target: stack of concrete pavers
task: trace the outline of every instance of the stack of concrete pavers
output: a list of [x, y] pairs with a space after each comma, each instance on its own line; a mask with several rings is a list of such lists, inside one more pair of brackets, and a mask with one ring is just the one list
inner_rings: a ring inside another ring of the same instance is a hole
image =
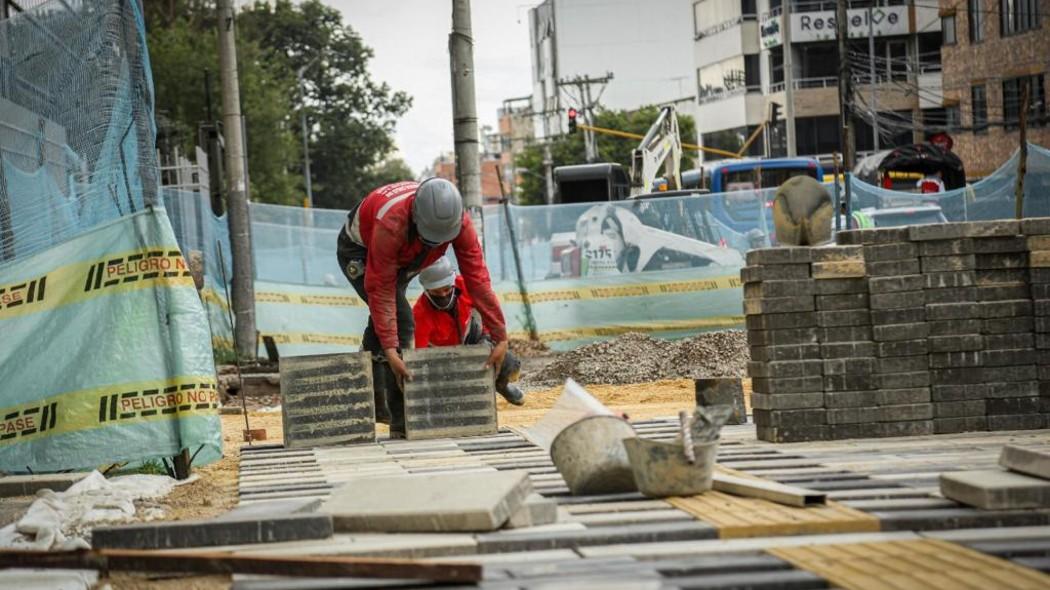
[[1040, 393], [1040, 411], [1050, 425], [1050, 219], [1045, 218], [1021, 220], [1021, 230], [1026, 239], [1028, 254], [1028, 277], [1033, 304], [1034, 324], [1034, 342], [1036, 354], [1037, 375]]
[[875, 389], [876, 360], [869, 308], [868, 282], [866, 278], [863, 251], [860, 246], [832, 246], [812, 249], [812, 273], [817, 294], [816, 302], [823, 373], [823, 386], [829, 439], [878, 436], [877, 428], [879, 419]]
[[823, 374], [818, 334], [814, 281], [811, 277], [811, 249], [803, 247], [753, 250], [746, 255], [747, 266], [741, 272], [744, 288], [744, 308], [751, 359], [748, 372], [752, 379], [752, 408], [759, 439], [780, 442], [824, 439], [828, 435], [823, 396]]
[[982, 509], [993, 510], [1036, 508], [1050, 508], [1050, 448], [1033, 448], [1009, 445], [1003, 448], [999, 461], [1004, 470], [996, 469], [942, 473], [940, 477], [941, 493], [947, 498]]
[[928, 332], [929, 361], [935, 433], [952, 433], [987, 429], [985, 402], [988, 390], [981, 368], [981, 352], [984, 347], [980, 306], [977, 302], [977, 281], [973, 239], [968, 237], [965, 224], [938, 224], [913, 227], [909, 235], [918, 245], [923, 281]]
[[933, 433], [933, 408], [931, 403], [924, 285], [917, 245], [910, 241], [908, 228], [885, 228], [874, 230], [839, 233], [841, 241], [857, 241], [862, 244], [869, 286], [872, 329], [877, 365], [876, 379], [877, 429], [874, 436], [907, 436]]
[[983, 349], [981, 355], [982, 376], [987, 386], [985, 406], [988, 430], [1017, 430], [1042, 428], [1046, 422], [1041, 414], [1034, 342], [1033, 308], [1029, 282], [1027, 242], [1020, 233], [1020, 223], [1014, 219], [963, 224], [965, 231], [973, 240], [977, 285], [976, 292], [982, 320]]

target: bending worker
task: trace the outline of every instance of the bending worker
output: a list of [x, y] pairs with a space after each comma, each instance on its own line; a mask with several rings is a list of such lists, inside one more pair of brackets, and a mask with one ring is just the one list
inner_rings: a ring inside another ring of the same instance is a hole
[[460, 193], [451, 182], [438, 178], [430, 178], [421, 183], [402, 182], [380, 187], [369, 194], [352, 210], [338, 238], [337, 257], [341, 268], [354, 289], [369, 307], [369, 321], [363, 335], [362, 349], [372, 353], [377, 421], [389, 420], [391, 437], [404, 437], [404, 403], [402, 383], [412, 377], [400, 355], [401, 349], [412, 347], [414, 326], [412, 309], [405, 296], [408, 283], [419, 271], [443, 256], [451, 243], [459, 263], [465, 286], [495, 344], [485, 364], [496, 368], [502, 366], [507, 349], [507, 337], [504, 318], [490, 280], [477, 234], [468, 215], [464, 211]]
[[[466, 287], [464, 278], [456, 273], [448, 257], [442, 257], [433, 264], [423, 269], [419, 276], [420, 282], [425, 291], [413, 307], [415, 326], [415, 347], [420, 348], [479, 344], [484, 343], [491, 344], [491, 336]], [[509, 403], [521, 406], [524, 402], [524, 393], [511, 382], [518, 380], [521, 364], [512, 352], [508, 351], [496, 376], [496, 389]]]

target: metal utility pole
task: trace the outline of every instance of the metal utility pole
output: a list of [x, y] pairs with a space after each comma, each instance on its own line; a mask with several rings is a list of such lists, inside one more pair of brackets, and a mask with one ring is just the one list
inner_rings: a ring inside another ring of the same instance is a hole
[[783, 48], [784, 56], [783, 62], [785, 82], [785, 116], [787, 151], [787, 157], [793, 157], [797, 156], [794, 98], [794, 81], [793, 58], [791, 28], [791, 6], [792, 0], [785, 0], [783, 4], [782, 27]]
[[465, 206], [471, 213], [479, 237], [483, 236], [483, 230], [481, 209], [482, 205], [478, 123], [476, 111], [474, 73], [473, 46], [471, 23], [470, 0], [452, 0], [452, 17], [453, 29], [449, 37], [449, 46], [451, 65], [454, 141], [456, 160], [456, 175]]
[[235, 39], [235, 14], [232, 0], [220, 0], [218, 6], [219, 50], [222, 90], [226, 169], [228, 174], [228, 201], [227, 208], [233, 267], [231, 304], [235, 315], [234, 336], [235, 348], [239, 359], [255, 360], [257, 349], [257, 339], [255, 319], [253, 274], [250, 234], [250, 221], [247, 197], [247, 172], [244, 157], [245, 152], [239, 94], [238, 74]]
[[313, 208], [313, 202], [311, 170], [308, 136], [308, 127], [307, 123], [305, 97], [303, 85], [303, 75], [306, 70], [309, 69], [318, 58], [315, 58], [297, 70], [297, 81], [300, 104], [300, 116], [303, 154], [304, 175], [306, 194], [306, 208]]
[[1023, 218], [1024, 202], [1024, 183], [1027, 165], [1027, 116], [1030, 105], [1030, 78], [1023, 78], [1022, 83], [1022, 90], [1021, 109], [1019, 113], [1019, 156], [1015, 194], [1015, 216], [1018, 220]]
[[873, 148], [876, 152], [880, 150], [880, 142], [878, 120], [877, 98], [876, 83], [877, 85], [874, 48], [874, 39], [873, 8], [869, 6], [867, 11], [868, 13], [868, 38], [869, 60], [869, 72], [871, 88], [871, 106], [873, 137]]
[[[851, 217], [852, 211], [850, 175], [854, 164], [854, 151], [855, 139], [852, 118], [852, 73], [848, 56], [848, 26], [847, 3], [843, 0], [836, 3], [836, 21], [839, 61], [839, 80], [838, 84], [841, 132], [841, 138], [843, 161], [843, 176], [845, 188], [845, 220], [846, 230], [851, 228]], [[841, 212], [835, 211], [836, 216]]]

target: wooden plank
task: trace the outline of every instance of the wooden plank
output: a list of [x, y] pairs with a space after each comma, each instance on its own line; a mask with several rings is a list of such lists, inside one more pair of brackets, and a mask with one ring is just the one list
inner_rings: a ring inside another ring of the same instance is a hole
[[718, 467], [713, 475], [713, 490], [723, 492], [738, 496], [763, 499], [784, 505], [801, 507], [826, 504], [828, 498], [825, 493], [762, 479], [722, 467]]
[[438, 582], [476, 582], [482, 580], [482, 569], [480, 565], [468, 563], [432, 563], [398, 559], [374, 559], [335, 557], [305, 557], [287, 558], [272, 556], [259, 557], [216, 552], [182, 552], [130, 550], [66, 551], [62, 552], [3, 550], [0, 554], [0, 568], [90, 569], [106, 571], [121, 571], [272, 575], [314, 577], [351, 577], [428, 580]]
[[948, 588], [966, 588], [1029, 589], [1050, 587], [1050, 576], [999, 558], [986, 555], [950, 542], [932, 539], [920, 539], [850, 544], [769, 548], [767, 552], [796, 566], [825, 578], [835, 586], [846, 590]]
[[783, 535], [801, 535], [827, 533], [876, 532], [880, 529], [878, 518], [833, 502], [822, 505], [806, 507], [785, 506], [767, 500], [755, 498], [741, 498], [717, 491], [711, 491], [697, 496], [666, 499], [670, 504], [718, 528], [720, 539]]

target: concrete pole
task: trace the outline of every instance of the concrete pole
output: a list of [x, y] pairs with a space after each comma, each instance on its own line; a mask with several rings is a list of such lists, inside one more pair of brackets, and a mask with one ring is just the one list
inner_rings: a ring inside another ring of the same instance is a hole
[[[839, 61], [839, 98], [842, 152], [843, 156], [843, 178], [845, 185], [845, 229], [851, 229], [852, 225], [851, 217], [852, 207], [851, 174], [854, 163], [855, 135], [852, 120], [852, 72], [848, 56], [848, 23], [847, 4], [844, 0], [840, 0], [836, 6], [836, 21]], [[834, 212], [838, 215], [839, 211]]]
[[471, 26], [470, 0], [452, 0], [452, 12], [453, 30], [449, 37], [449, 45], [451, 65], [453, 116], [457, 180], [466, 207], [470, 212], [480, 238], [483, 232], [481, 210], [482, 206], [478, 124], [476, 112], [472, 31]]
[[256, 359], [257, 343], [254, 302], [254, 293], [249, 209], [247, 199], [247, 172], [245, 164], [235, 39], [235, 15], [232, 0], [220, 0], [218, 7], [219, 50], [223, 108], [223, 123], [228, 184], [228, 199], [227, 208], [233, 268], [231, 304], [235, 315], [234, 338], [238, 358], [245, 360]]
[[784, 110], [786, 129], [787, 157], [797, 157], [796, 127], [795, 122], [793, 53], [792, 48], [791, 23], [791, 0], [783, 0], [783, 21], [782, 32], [784, 57], [783, 62], [785, 81], [785, 112]]
[[876, 78], [874, 34], [873, 21], [873, 11], [872, 7], [868, 7], [868, 38], [869, 60], [869, 70], [871, 89], [871, 106], [873, 137], [873, 150], [877, 153], [880, 149], [880, 143], [878, 119], [877, 96], [876, 86], [877, 82]]

